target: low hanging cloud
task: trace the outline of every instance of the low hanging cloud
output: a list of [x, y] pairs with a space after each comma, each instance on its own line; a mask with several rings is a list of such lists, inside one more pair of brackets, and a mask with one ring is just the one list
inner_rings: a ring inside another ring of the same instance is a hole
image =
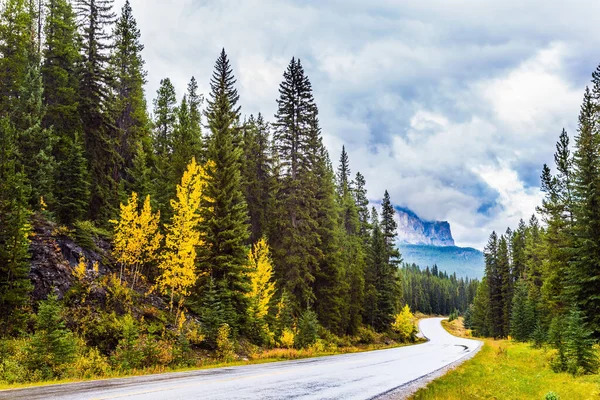
[[[170, 77], [181, 96], [191, 75], [196, 76], [205, 95], [209, 90], [209, 80], [217, 54], [224, 46], [232, 61], [244, 114], [261, 112], [270, 120], [275, 113], [279, 82], [291, 56], [300, 57], [313, 85], [326, 145], [335, 163], [344, 144], [349, 152], [352, 170], [365, 174], [370, 198], [377, 202], [387, 188], [395, 204], [409, 207], [424, 218], [450, 221], [457, 244], [482, 248], [492, 230], [502, 232], [532, 214], [539, 203], [539, 177], [542, 163], [551, 163], [554, 144], [563, 126], [574, 135], [578, 111], [584, 88], [599, 59], [592, 59], [600, 38], [595, 32], [600, 24], [600, 4], [574, 0], [567, 7], [560, 1], [436, 0], [424, 3], [416, 0], [367, 2], [355, 0], [306, 1], [254, 0], [130, 0], [146, 47], [143, 53], [149, 73], [147, 96], [152, 100], [161, 78]], [[114, 3], [119, 9], [125, 0]]]

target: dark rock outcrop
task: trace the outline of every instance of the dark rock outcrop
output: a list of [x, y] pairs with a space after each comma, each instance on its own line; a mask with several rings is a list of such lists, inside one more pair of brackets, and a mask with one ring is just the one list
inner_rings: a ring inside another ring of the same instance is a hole
[[74, 240], [65, 234], [62, 234], [56, 225], [41, 218], [34, 218], [33, 233], [30, 246], [31, 262], [30, 279], [33, 285], [32, 297], [34, 301], [44, 300], [52, 292], [56, 293], [60, 300], [73, 284], [73, 270], [82, 256], [86, 259], [87, 270], [93, 270], [93, 265], [97, 263], [99, 273], [103, 275], [111, 271], [106, 261], [110, 259], [110, 243], [100, 239], [95, 240], [96, 249], [92, 251], [79, 246]]

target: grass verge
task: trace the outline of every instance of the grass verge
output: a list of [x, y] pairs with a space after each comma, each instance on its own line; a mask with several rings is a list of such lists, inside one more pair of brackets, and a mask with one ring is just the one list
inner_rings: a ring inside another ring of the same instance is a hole
[[[437, 399], [461, 400], [478, 399], [514, 400], [521, 399], [545, 399], [549, 392], [555, 392], [561, 400], [580, 400], [600, 398], [600, 375], [592, 375], [575, 377], [565, 373], [554, 373], [550, 367], [550, 361], [554, 350], [532, 348], [529, 344], [513, 342], [509, 340], [498, 340], [484, 339], [484, 346], [476, 356], [414, 394], [412, 398], [416, 400]], [[463, 328], [461, 319], [449, 323], [444, 320], [443, 325], [451, 334], [468, 338], [471, 333]]]

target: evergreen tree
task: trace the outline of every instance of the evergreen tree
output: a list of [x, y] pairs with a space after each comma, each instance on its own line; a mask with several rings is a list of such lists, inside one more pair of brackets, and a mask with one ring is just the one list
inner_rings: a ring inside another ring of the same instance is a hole
[[20, 91], [18, 106], [13, 112], [16, 127], [20, 132], [18, 140], [19, 147], [18, 151], [19, 161], [23, 168], [30, 190], [29, 205], [38, 210], [42, 208], [41, 202], [42, 196], [47, 204], [54, 205], [53, 196], [54, 183], [53, 179], [55, 167], [54, 157], [52, 156], [54, 141], [50, 130], [42, 128], [42, 120], [44, 112], [42, 101], [42, 79], [39, 66], [39, 57], [37, 56], [31, 59], [23, 86]]
[[483, 337], [493, 335], [493, 331], [491, 329], [491, 319], [490, 296], [490, 291], [488, 283], [488, 278], [484, 277], [479, 285], [473, 302], [472, 325], [473, 334], [476, 336], [481, 336]]
[[[154, 109], [153, 113], [154, 119], [153, 145], [154, 167], [154, 191], [157, 203], [161, 212], [161, 216], [164, 220], [170, 216], [169, 201], [175, 189], [170, 172], [171, 165], [170, 161], [173, 153], [173, 133], [175, 129], [177, 118], [176, 96], [175, 89], [169, 78], [161, 79], [159, 90], [157, 90], [157, 96], [154, 100]], [[140, 167], [141, 160], [138, 160], [138, 167]]]
[[173, 153], [169, 163], [171, 178], [171, 182], [177, 182], [180, 178], [191, 159], [195, 158], [198, 160], [203, 159], [202, 137], [200, 115], [200, 110], [199, 110], [201, 99], [197, 93], [197, 83], [193, 77], [188, 86], [188, 91], [177, 110], [177, 121], [173, 131], [172, 146]]
[[597, 138], [596, 129], [595, 108], [590, 91], [586, 88], [584, 99], [579, 119], [579, 126], [573, 162], [574, 168], [573, 180], [574, 184], [573, 193], [575, 202], [573, 211], [576, 222], [573, 229], [574, 237], [574, 258], [570, 264], [568, 292], [575, 299], [576, 303], [585, 314], [591, 327], [597, 335], [600, 330], [600, 289], [597, 282], [600, 264], [600, 142]]
[[10, 115], [18, 106], [21, 89], [25, 84], [27, 72], [31, 65], [31, 58], [34, 54], [34, 43], [32, 39], [32, 32], [33, 16], [26, 0], [7, 0], [1, 3], [0, 26], [0, 68], [0, 117]]
[[535, 328], [534, 311], [532, 308], [528, 298], [528, 289], [526, 283], [523, 281], [519, 281], [516, 287], [512, 305], [511, 318], [510, 333], [514, 340], [523, 342], [530, 339]]
[[[129, 0], [126, 0], [120, 15], [115, 25], [113, 35], [114, 44], [110, 60], [110, 66], [113, 77], [112, 82], [112, 95], [110, 107], [112, 112], [116, 131], [114, 140], [119, 161], [114, 166], [116, 183], [129, 187], [133, 184], [132, 179], [128, 172], [133, 166], [133, 162], [141, 142], [149, 142], [149, 120], [143, 86], [146, 82], [146, 73], [141, 53], [145, 47], [140, 43], [140, 31], [135, 20]], [[178, 178], [183, 175], [183, 170]]]
[[56, 202], [55, 210], [59, 221], [68, 224], [72, 224], [76, 221], [85, 219], [88, 208], [88, 203], [90, 195], [89, 183], [89, 179], [82, 141], [79, 135], [75, 134], [73, 138], [65, 137], [61, 139], [61, 152], [65, 157], [58, 164], [56, 170], [56, 186], [55, 190]]
[[30, 227], [28, 220], [29, 214], [27, 207], [28, 191], [23, 173], [19, 171], [15, 156], [17, 135], [14, 128], [6, 118], [0, 118], [0, 214], [3, 218], [0, 218], [0, 336], [4, 336], [19, 330], [22, 326], [22, 307], [26, 304], [31, 286], [28, 276], [29, 270], [28, 255]]
[[47, 4], [45, 31], [44, 59], [41, 70], [43, 85], [43, 103], [46, 110], [41, 125], [46, 129], [51, 129], [56, 139], [52, 154], [56, 161], [53, 192], [55, 204], [53, 208], [60, 222], [70, 224], [79, 219], [83, 219], [87, 213], [89, 201], [89, 178], [83, 145], [81, 120], [78, 113], [79, 103], [78, 95], [79, 89], [79, 80], [76, 72], [81, 59], [78, 49], [78, 36], [74, 13], [70, 3], [66, 0], [50, 0]]
[[300, 61], [293, 58], [284, 74], [284, 79], [279, 88], [280, 95], [274, 128], [274, 149], [277, 155], [278, 165], [278, 175], [275, 218], [271, 240], [276, 269], [277, 280], [289, 294], [295, 313], [298, 314], [314, 301], [313, 283], [320, 258], [319, 236], [316, 218], [318, 203], [316, 197], [317, 182], [309, 157], [312, 144], [314, 148], [314, 124], [317, 112], [309, 79], [305, 75]]
[[359, 172], [357, 172], [355, 179], [353, 183], [353, 194], [354, 194], [358, 217], [359, 220], [360, 232], [361, 237], [368, 238], [370, 230], [369, 220], [370, 221], [369, 201], [367, 197], [366, 184], [364, 176]]
[[500, 287], [502, 314], [502, 328], [501, 332], [503, 337], [508, 335], [510, 331], [511, 313], [512, 304], [513, 284], [512, 280], [508, 244], [506, 236], [502, 235], [499, 240], [498, 245], [497, 268]]
[[587, 326], [584, 319], [583, 313], [574, 308], [568, 314], [565, 338], [565, 352], [567, 359], [567, 370], [573, 374], [586, 373], [597, 373], [599, 362], [597, 353], [594, 347], [595, 341], [593, 338], [593, 333]]
[[34, 371], [40, 371], [43, 379], [48, 379], [60, 376], [65, 365], [71, 362], [75, 358], [76, 350], [76, 343], [72, 333], [66, 328], [63, 316], [63, 308], [58, 302], [56, 295], [50, 295], [46, 301], [41, 302], [38, 313], [36, 317], [36, 331], [32, 338], [30, 346], [26, 349], [29, 354], [29, 368]]
[[92, 219], [104, 224], [114, 215], [119, 201], [119, 193], [117, 185], [118, 178], [117, 174], [118, 153], [115, 147], [115, 140], [116, 134], [113, 122], [107, 110], [109, 106], [110, 94], [109, 89], [112, 83], [113, 79], [109, 66], [110, 58], [109, 51], [112, 35], [106, 30], [114, 21], [115, 15], [112, 11], [113, 0], [75, 0], [75, 8], [79, 21], [82, 39], [81, 44], [82, 61], [80, 66], [79, 107], [79, 114], [83, 124], [86, 155], [89, 165], [91, 188], [90, 210], [89, 214]]
[[489, 308], [490, 316], [489, 321], [491, 325], [489, 327], [489, 334], [494, 337], [503, 337], [504, 313], [504, 309], [502, 295], [502, 279], [498, 265], [498, 236], [494, 231], [490, 237], [484, 252], [486, 266], [486, 270], [487, 284], [489, 292]]
[[206, 189], [207, 198], [202, 210], [203, 222], [201, 227], [206, 245], [201, 248], [199, 266], [208, 270], [225, 310], [225, 321], [235, 331], [243, 327], [248, 303], [246, 293], [250, 290], [246, 267], [247, 250], [246, 245], [249, 236], [247, 206], [242, 193], [240, 165], [241, 149], [234, 144], [236, 138], [238, 111], [233, 100], [237, 101], [237, 97], [231, 98], [231, 93], [236, 91], [229, 84], [235, 81], [226, 55], [223, 51], [217, 61], [211, 84], [211, 92], [206, 115], [211, 134], [207, 156], [211, 162], [207, 166], [208, 183]]
[[256, 119], [251, 115], [244, 128], [243, 141], [244, 160], [243, 168], [244, 193], [248, 207], [248, 212], [250, 219], [251, 229], [250, 241], [255, 242], [268, 233], [269, 217], [273, 207], [273, 196], [274, 186], [273, 165], [270, 142], [270, 125], [265, 122], [262, 115], [258, 114]]

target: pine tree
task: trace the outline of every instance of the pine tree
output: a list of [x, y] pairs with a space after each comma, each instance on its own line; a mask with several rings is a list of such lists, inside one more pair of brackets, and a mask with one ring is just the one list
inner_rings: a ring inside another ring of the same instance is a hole
[[43, 197], [49, 205], [54, 205], [54, 181], [55, 161], [52, 154], [55, 140], [51, 135], [51, 131], [43, 128], [42, 123], [44, 112], [42, 101], [42, 78], [40, 74], [39, 56], [31, 57], [26, 77], [19, 94], [19, 100], [17, 108], [13, 112], [15, 126], [20, 132], [18, 140], [19, 147], [18, 151], [19, 162], [22, 166], [30, 189], [29, 205], [37, 210], [41, 209], [40, 201]]
[[502, 278], [499, 271], [498, 258], [498, 237], [495, 231], [490, 236], [489, 240], [484, 252], [486, 266], [485, 274], [486, 274], [489, 293], [489, 305], [490, 319], [489, 334], [494, 337], [503, 337], [504, 313], [504, 309], [502, 295]]
[[523, 342], [529, 340], [532, 336], [535, 327], [534, 312], [528, 298], [528, 289], [526, 283], [523, 281], [519, 281], [515, 289], [515, 293], [512, 304], [510, 331], [510, 333], [513, 339]]
[[234, 77], [226, 55], [223, 51], [217, 61], [211, 84], [211, 92], [206, 115], [211, 134], [208, 149], [207, 157], [211, 162], [206, 169], [208, 180], [206, 191], [207, 196], [202, 209], [203, 222], [201, 227], [206, 244], [200, 253], [199, 265], [206, 270], [214, 281], [215, 287], [225, 310], [225, 321], [235, 332], [242, 328], [247, 314], [248, 301], [246, 295], [250, 288], [246, 268], [247, 249], [246, 244], [249, 236], [247, 206], [243, 196], [241, 184], [241, 149], [235, 144], [237, 128], [238, 108], [234, 108], [237, 95], [232, 97]]
[[498, 276], [500, 287], [500, 298], [502, 310], [502, 325], [501, 336], [508, 336], [510, 329], [513, 288], [513, 283], [512, 281], [508, 243], [507, 236], [502, 235], [498, 242], [497, 265]]
[[382, 204], [382, 223], [381, 221], [382, 231], [386, 246], [386, 262], [392, 266], [396, 266], [402, 262], [400, 253], [397, 248], [395, 241], [397, 234], [397, 224], [394, 218], [395, 214], [394, 208], [391, 202], [389, 194], [386, 189]]
[[245, 125], [243, 137], [243, 146], [244, 156], [243, 171], [244, 191], [250, 219], [250, 241], [255, 242], [260, 238], [268, 233], [269, 219], [273, 206], [273, 194], [274, 188], [273, 163], [270, 142], [270, 125], [265, 122], [262, 115], [258, 114], [256, 120], [252, 114]]
[[360, 227], [360, 233], [361, 237], [368, 238], [370, 229], [370, 220], [369, 201], [367, 197], [366, 184], [364, 176], [359, 172], [357, 172], [354, 182], [353, 187], [353, 192], [355, 200]]
[[573, 162], [574, 168], [573, 180], [574, 184], [573, 193], [575, 202], [573, 211], [576, 223], [573, 228], [574, 238], [574, 252], [575, 256], [570, 265], [568, 280], [568, 292], [575, 300], [580, 309], [584, 311], [590, 326], [597, 335], [600, 330], [600, 290], [597, 284], [598, 271], [600, 266], [600, 143], [597, 138], [596, 129], [595, 109], [590, 91], [586, 88], [584, 99], [579, 118], [579, 126]]
[[173, 151], [173, 133], [176, 125], [177, 117], [176, 96], [175, 89], [169, 78], [165, 78], [160, 81], [160, 85], [153, 103], [154, 107], [153, 115], [154, 119], [153, 146], [155, 162], [154, 165], [154, 185], [153, 192], [155, 193], [157, 203], [160, 209], [163, 220], [170, 216], [169, 201], [175, 190], [170, 173], [170, 162]]
[[6, 116], [18, 107], [21, 89], [24, 85], [29, 67], [35, 44], [32, 39], [32, 32], [33, 16], [26, 0], [8, 0], [1, 3], [0, 28], [0, 65], [0, 117]]
[[494, 335], [491, 326], [490, 292], [488, 282], [488, 278], [486, 275], [482, 280], [478, 287], [473, 303], [472, 324], [472, 328], [474, 336], [480, 336], [484, 337]]
[[36, 317], [36, 330], [33, 336], [30, 344], [26, 351], [29, 355], [28, 362], [30, 370], [39, 370], [44, 380], [59, 376], [66, 363], [72, 362], [75, 357], [76, 351], [76, 343], [71, 331], [66, 328], [63, 313], [63, 308], [58, 302], [56, 295], [50, 295], [47, 300], [40, 303], [39, 311]]
[[113, 0], [76, 0], [75, 5], [82, 38], [81, 44], [82, 62], [80, 67], [79, 108], [79, 114], [83, 124], [86, 155], [88, 160], [91, 184], [90, 217], [104, 225], [114, 214], [119, 201], [119, 193], [117, 185], [116, 167], [118, 162], [118, 153], [115, 147], [115, 132], [113, 123], [107, 110], [109, 106], [110, 94], [109, 89], [113, 80], [109, 66], [110, 59], [109, 50], [111, 39], [111, 34], [107, 32], [108, 26], [114, 22], [115, 15], [112, 11]]
[[320, 257], [319, 238], [316, 217], [317, 211], [316, 188], [317, 182], [309, 158], [311, 135], [317, 112], [312, 92], [312, 87], [300, 61], [293, 58], [284, 74], [284, 79], [279, 88], [280, 95], [274, 128], [274, 150], [277, 156], [277, 165], [278, 173], [274, 225], [272, 229], [271, 241], [275, 263], [277, 280], [290, 295], [290, 300], [296, 316], [315, 301], [313, 284]]
[[87, 213], [90, 195], [88, 170], [83, 147], [83, 142], [78, 134], [74, 134], [74, 138], [66, 137], [61, 138], [61, 147], [60, 154], [64, 154], [65, 158], [61, 159], [58, 164], [56, 170], [56, 187], [54, 191], [56, 199], [56, 214], [60, 222], [71, 225], [76, 221], [84, 219]]
[[201, 99], [197, 93], [197, 83], [193, 77], [188, 86], [188, 91], [177, 110], [177, 121], [173, 131], [172, 144], [172, 150], [173, 154], [169, 163], [170, 178], [171, 182], [177, 182], [180, 178], [189, 162], [193, 158], [199, 160], [204, 157], [202, 146], [200, 112], [199, 108]]
[[583, 313], [573, 307], [568, 314], [565, 338], [565, 352], [567, 359], [567, 370], [573, 374], [586, 373], [584, 374], [596, 373], [599, 365], [599, 361], [597, 353], [594, 347], [595, 341], [593, 337], [593, 331], [590, 330], [585, 322]]
[[0, 118], [0, 214], [3, 218], [0, 218], [0, 336], [4, 336], [20, 329], [22, 325], [22, 308], [28, 300], [28, 294], [31, 288], [31, 284], [28, 277], [29, 269], [28, 259], [29, 239], [31, 228], [28, 221], [29, 213], [27, 209], [28, 190], [23, 173], [19, 171], [15, 157], [17, 135], [13, 126], [7, 118]]
[[133, 166], [133, 161], [141, 142], [149, 140], [149, 120], [143, 86], [146, 82], [146, 73], [141, 53], [145, 47], [140, 43], [141, 34], [134, 17], [129, 0], [126, 0], [120, 16], [116, 22], [112, 36], [114, 41], [112, 53], [110, 59], [110, 68], [113, 76], [112, 83], [112, 95], [110, 107], [116, 129], [115, 138], [115, 143], [118, 159], [114, 175], [118, 184], [129, 186], [133, 184], [132, 179], [128, 172]]
[[79, 103], [79, 81], [77, 75], [77, 68], [80, 63], [81, 57], [78, 51], [78, 37], [75, 14], [68, 0], [49, 0], [47, 6], [45, 32], [44, 59], [41, 70], [43, 85], [43, 103], [46, 110], [41, 125], [46, 129], [51, 129], [56, 139], [52, 154], [56, 161], [53, 192], [55, 203], [54, 209], [60, 223], [71, 224], [76, 220], [83, 219], [87, 213], [90, 196], [88, 166], [83, 147], [81, 120], [78, 113]]

